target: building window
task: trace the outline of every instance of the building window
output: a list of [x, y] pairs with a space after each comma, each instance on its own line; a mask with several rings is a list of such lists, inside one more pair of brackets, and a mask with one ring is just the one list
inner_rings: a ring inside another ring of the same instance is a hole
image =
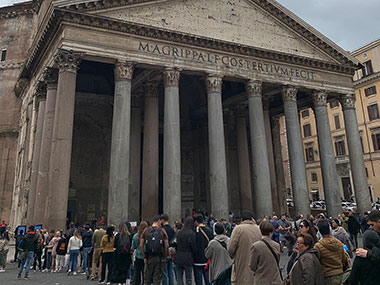
[[374, 151], [379, 151], [380, 149], [380, 127], [372, 129], [371, 130], [371, 134], [372, 140]]
[[307, 144], [305, 146], [306, 161], [309, 162], [313, 162], [314, 160], [314, 153], [313, 144], [311, 143]]
[[1, 53], [1, 61], [5, 61], [6, 60], [6, 56], [7, 50], [2, 50]]
[[340, 118], [339, 114], [335, 114], [334, 117], [335, 129], [337, 129], [337, 130], [341, 128], [340, 119]]
[[303, 118], [309, 117], [309, 110], [305, 110], [301, 112], [302, 119]]
[[368, 111], [369, 119], [371, 121], [377, 119], [379, 119], [380, 118], [379, 115], [378, 107], [377, 103], [370, 105], [367, 107]]
[[330, 108], [332, 109], [338, 107], [339, 104], [337, 100], [334, 100], [330, 102]]
[[318, 178], [317, 173], [313, 172], [311, 172], [311, 182], [315, 182], [314, 183], [318, 182]]
[[376, 86], [372, 86], [368, 88], [367, 88], [363, 91], [365, 91], [365, 96], [368, 97], [372, 95], [375, 95], [376, 93]]
[[339, 136], [334, 138], [335, 140], [335, 146], [336, 156], [342, 156], [346, 155], [345, 143], [344, 136]]
[[364, 77], [370, 75], [374, 72], [373, 71], [371, 60], [365, 62], [364, 61], [362, 70], [363, 76]]
[[303, 124], [304, 137], [310, 137], [311, 135], [311, 125], [309, 124], [305, 124], [304, 126]]

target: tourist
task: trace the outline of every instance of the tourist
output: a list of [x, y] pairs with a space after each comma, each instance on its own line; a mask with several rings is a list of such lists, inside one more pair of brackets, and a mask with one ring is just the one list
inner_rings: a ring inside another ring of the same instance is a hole
[[361, 227], [362, 233], [363, 233], [367, 230], [369, 229], [368, 220], [369, 213], [367, 211], [366, 213], [365, 211], [364, 216], [361, 221], [361, 223], [360, 221]]
[[2, 223], [0, 223], [0, 237], [5, 231], [6, 233], [6, 229], [7, 225], [3, 219]]
[[232, 271], [231, 280], [232, 284], [242, 285], [247, 284], [254, 284], [254, 277], [252, 272], [249, 266], [249, 262], [251, 257], [249, 249], [251, 248], [252, 244], [261, 239], [261, 232], [254, 219], [253, 213], [247, 210], [243, 210], [241, 214], [241, 223], [235, 227], [232, 233], [230, 240], [228, 244], [228, 251], [230, 255], [234, 260], [234, 263], [232, 267]]
[[7, 260], [7, 256], [9, 249], [9, 236], [7, 230], [0, 235], [0, 272], [5, 272], [6, 264]]
[[303, 220], [303, 215], [301, 214], [302, 215], [298, 215], [295, 223], [295, 229], [296, 231], [300, 231], [300, 227], [299, 229], [300, 224]]
[[20, 247], [21, 251], [21, 255], [20, 257], [21, 263], [19, 269], [17, 278], [20, 279], [24, 268], [25, 268], [25, 279], [28, 280], [29, 278], [29, 272], [32, 260], [33, 260], [35, 249], [36, 251], [37, 245], [37, 237], [34, 231], [34, 226], [29, 226], [29, 230], [28, 232], [22, 240], [21, 243]]
[[139, 226], [138, 228], [138, 232], [133, 236], [131, 249], [136, 251], [135, 252], [134, 273], [134, 279], [135, 285], [141, 285], [145, 282], [143, 282], [144, 270], [144, 258], [141, 252], [140, 245], [140, 241], [142, 234], [147, 227], [148, 229], [148, 224], [146, 221], [142, 221]]
[[216, 223], [214, 227], [216, 235], [210, 242], [205, 250], [205, 256], [210, 260], [209, 269], [209, 277], [212, 284], [217, 285], [227, 285], [231, 284], [232, 259], [231, 259], [227, 250], [227, 246], [229, 238], [225, 235], [226, 231], [222, 223]]
[[88, 256], [90, 252], [92, 249], [92, 239], [93, 233], [89, 225], [85, 225], [84, 229], [82, 232], [82, 239], [83, 243], [82, 256], [83, 254], [82, 263], [82, 274], [86, 274], [86, 272], [88, 265]]
[[[101, 241], [100, 246], [102, 250], [102, 262], [101, 277], [99, 283], [103, 284], [107, 283], [112, 281], [111, 280], [112, 272], [114, 264], [114, 242], [115, 238], [113, 233], [114, 229], [112, 226], [108, 226], [106, 230], [106, 234], [103, 236]], [[107, 281], [105, 282], [106, 273], [106, 269], [108, 270], [107, 275]]]
[[312, 222], [310, 220], [304, 219], [301, 223], [300, 221], [299, 229], [300, 227], [300, 232], [306, 234], [306, 233], [311, 235], [313, 239], [313, 241], [315, 244], [318, 240], [316, 233], [316, 229]]
[[54, 270], [56, 266], [56, 249], [58, 245], [59, 240], [61, 239], [61, 235], [60, 231], [57, 231], [54, 236], [52, 240], [53, 244], [53, 247], [51, 253], [52, 258], [51, 267], [51, 271], [55, 271]]
[[35, 273], [37, 267], [37, 263], [38, 263], [39, 271], [42, 271], [42, 255], [44, 243], [44, 239], [40, 231], [41, 230], [36, 230], [37, 240], [37, 244], [33, 265], [33, 269]]
[[54, 244], [53, 240], [54, 236], [54, 231], [50, 231], [45, 241], [45, 251], [46, 249], [45, 255], [46, 263], [44, 263], [45, 266], [43, 272], [50, 272], [52, 261], [52, 251]]
[[132, 237], [125, 223], [121, 223], [119, 226], [119, 230], [115, 238], [114, 245], [115, 251], [114, 258], [114, 262], [111, 279], [112, 283], [120, 284], [126, 283], [128, 271], [129, 271], [132, 261], [130, 252], [131, 248], [131, 241]]
[[[181, 285], [185, 284], [188, 285], [192, 285], [193, 263], [193, 256], [197, 253], [196, 246], [196, 235], [194, 231], [194, 219], [191, 217], [186, 217], [184, 225], [182, 229], [176, 231], [176, 251], [174, 259], [176, 274], [177, 285]], [[183, 276], [185, 273], [185, 277], [186, 283], [183, 282]]]
[[194, 222], [196, 238], [196, 252], [193, 253], [193, 259], [194, 265], [193, 263], [194, 276], [196, 285], [203, 285], [202, 279], [202, 275], [206, 285], [210, 284], [208, 275], [208, 271], [204, 268], [207, 264], [208, 260], [205, 256], [204, 251], [207, 247], [209, 242], [213, 239], [213, 234], [211, 229], [204, 225], [204, 219], [202, 214], [198, 214], [194, 216]]
[[319, 254], [317, 250], [313, 248], [314, 244], [314, 240], [312, 236], [306, 233], [299, 233], [297, 240], [297, 244], [298, 254], [294, 264], [289, 275], [290, 283], [296, 285], [303, 284], [324, 285], [323, 271], [319, 259]]
[[354, 247], [354, 251], [357, 247], [358, 249], [358, 242], [357, 237], [360, 230], [360, 224], [355, 217], [353, 212], [350, 212], [349, 215], [347, 223], [348, 230], [350, 237], [351, 242]]
[[274, 229], [272, 237], [272, 241], [273, 240], [278, 243], [280, 243], [280, 235], [279, 230], [280, 232], [280, 227], [279, 223], [278, 218], [275, 214], [270, 221], [271, 224], [273, 225]]
[[[168, 255], [164, 268], [163, 272], [162, 285], [174, 285], [174, 278], [175, 280], [174, 273], [174, 268], [173, 261], [170, 255]], [[167, 214], [163, 214], [161, 217], [161, 221], [162, 227], [166, 232], [168, 236], [169, 247], [172, 247], [172, 245], [175, 235], [174, 229], [170, 226], [169, 222], [169, 218]]]
[[294, 264], [296, 257], [297, 259], [298, 250], [296, 249], [297, 237], [297, 236], [289, 232], [284, 236], [284, 237], [287, 243], [287, 251], [288, 249], [287, 255], [290, 257], [287, 266], [287, 276], [289, 275], [290, 271]]
[[328, 220], [320, 220], [317, 226], [321, 235], [322, 235], [322, 239], [315, 244], [315, 249], [317, 249], [319, 253], [320, 257], [320, 262], [322, 266], [324, 274], [325, 282], [327, 285], [332, 284], [339, 284], [342, 282], [343, 268], [344, 264], [348, 264], [348, 259], [344, 249], [343, 244], [339, 240], [335, 238], [330, 236], [330, 228]]
[[144, 277], [144, 284], [147, 285], [160, 285], [162, 278], [162, 270], [166, 261], [168, 254], [168, 237], [166, 232], [161, 226], [160, 216], [154, 216], [152, 226], [145, 229], [140, 240], [140, 246], [141, 252], [144, 257], [145, 266]]
[[[369, 258], [365, 258], [357, 256], [354, 261], [351, 272], [350, 277], [350, 284], [354, 285], [361, 284], [370, 285], [374, 285], [379, 284], [380, 263], [376, 262]], [[371, 250], [376, 247], [380, 249], [380, 237], [375, 231], [371, 230], [366, 230], [363, 236], [363, 245], [366, 250]]]
[[[361, 257], [364, 258], [369, 258], [374, 261], [378, 264], [380, 263], [380, 247], [375, 246], [371, 248], [373, 249], [364, 249], [360, 248], [356, 250], [356, 255]], [[380, 237], [380, 211], [378, 210], [372, 210], [369, 215], [368, 219], [368, 223], [371, 229], [374, 230]]]
[[[283, 283], [279, 266], [280, 254], [280, 245], [271, 239], [274, 230], [273, 226], [270, 222], [264, 221], [260, 225], [260, 230], [262, 237], [262, 239], [255, 242], [252, 244], [250, 252], [250, 257], [248, 265], [254, 274], [253, 282], [249, 284], [262, 285], [260, 284], [282, 285]], [[236, 283], [239, 284], [247, 284], [249, 283]], [[248, 250], [245, 248], [246, 252]]]
[[69, 239], [69, 241], [67, 249], [67, 253], [69, 253], [70, 257], [69, 267], [68, 274], [69, 276], [72, 272], [74, 274], [72, 275], [77, 275], [77, 262], [80, 251], [80, 249], [83, 245], [82, 238], [78, 229], [76, 229], [73, 236]]
[[342, 228], [344, 227], [339, 226], [339, 220], [337, 219], [333, 219], [331, 223], [332, 229], [332, 236], [336, 238], [342, 242], [343, 244], [347, 246], [348, 252], [350, 256], [351, 257], [352, 257], [352, 253], [351, 246], [349, 240], [349, 236], [347, 232]]
[[283, 248], [285, 244], [285, 237], [284, 239], [285, 234], [291, 231], [291, 223], [286, 219], [286, 215], [284, 213], [282, 216], [281, 214], [281, 218], [279, 221], [279, 227], [280, 225], [279, 231], [279, 233], [280, 249], [282, 253], [283, 249]]
[[101, 276], [102, 264], [102, 254], [101, 241], [106, 232], [103, 227], [104, 226], [100, 224], [99, 226], [98, 224], [98, 229], [96, 229], [93, 235], [92, 240], [93, 252], [92, 261], [91, 280], [95, 280], [96, 276], [97, 263], [98, 265], [99, 263], [98, 272], [98, 280], [100, 281]]
[[340, 216], [341, 227], [342, 226], [348, 233], [348, 216], [347, 218], [343, 212]]
[[68, 243], [66, 234], [64, 233], [63, 233], [61, 238], [58, 243], [56, 251], [56, 263], [55, 272], [61, 272], [63, 268], [65, 265], [65, 257], [67, 250]]
[[[22, 240], [24, 235], [24, 231], [22, 230], [20, 230], [20, 232], [16, 234], [15, 239], [15, 247], [14, 262], [17, 262], [18, 258], [16, 257], [18, 257], [19, 249], [19, 245], [21, 241]], [[20, 265], [20, 261], [19, 264], [17, 265]]]

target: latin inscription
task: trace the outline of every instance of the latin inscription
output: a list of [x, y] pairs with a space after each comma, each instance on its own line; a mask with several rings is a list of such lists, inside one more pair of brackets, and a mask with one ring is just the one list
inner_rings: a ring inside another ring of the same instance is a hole
[[139, 51], [176, 58], [181, 58], [200, 62], [226, 66], [231, 67], [244, 69], [260, 73], [273, 74], [282, 76], [291, 77], [307, 80], [314, 80], [315, 72], [310, 71], [303, 69], [293, 68], [275, 64], [256, 61], [235, 57], [224, 55], [220, 55], [212, 53], [177, 47], [170, 45], [163, 45], [153, 44], [146, 42], [139, 42]]

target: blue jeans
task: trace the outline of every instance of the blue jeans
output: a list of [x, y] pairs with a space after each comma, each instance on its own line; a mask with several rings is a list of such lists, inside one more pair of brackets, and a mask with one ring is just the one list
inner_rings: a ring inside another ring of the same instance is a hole
[[174, 285], [174, 279], [175, 281], [174, 272], [174, 267], [173, 260], [169, 257], [168, 257], [164, 266], [164, 269], [162, 275], [162, 285]]
[[88, 264], [88, 255], [92, 248], [93, 247], [84, 247], [82, 252], [83, 254], [82, 267], [82, 271], [85, 272], [87, 268]]
[[52, 256], [51, 252], [47, 252], [45, 257], [46, 259], [46, 267], [43, 269], [47, 269], [50, 270], [52, 260]]
[[70, 250], [69, 255], [70, 253], [70, 257], [69, 270], [71, 270], [72, 272], [76, 272], [77, 270], [77, 261], [79, 253], [79, 249], [75, 250]]
[[27, 254], [26, 258], [22, 261], [21, 260], [21, 265], [20, 265], [18, 273], [18, 278], [19, 276], [20, 278], [25, 265], [25, 277], [28, 277], [29, 272], [30, 268], [31, 265], [33, 261], [34, 253], [33, 251], [29, 251]]
[[206, 285], [210, 285], [208, 274], [210, 274], [204, 268], [204, 266], [195, 266], [194, 264], [193, 268], [194, 272], [194, 277], [196, 285], [202, 285], [202, 275], [203, 277]]

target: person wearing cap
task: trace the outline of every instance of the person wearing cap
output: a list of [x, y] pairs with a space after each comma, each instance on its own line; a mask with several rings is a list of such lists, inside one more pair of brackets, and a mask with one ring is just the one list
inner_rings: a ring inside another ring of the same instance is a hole
[[20, 247], [22, 251], [21, 264], [18, 273], [17, 278], [20, 279], [24, 268], [25, 268], [25, 279], [28, 280], [29, 278], [29, 272], [32, 260], [33, 260], [34, 254], [37, 248], [37, 236], [34, 231], [34, 226], [30, 226], [28, 232], [22, 241]]

